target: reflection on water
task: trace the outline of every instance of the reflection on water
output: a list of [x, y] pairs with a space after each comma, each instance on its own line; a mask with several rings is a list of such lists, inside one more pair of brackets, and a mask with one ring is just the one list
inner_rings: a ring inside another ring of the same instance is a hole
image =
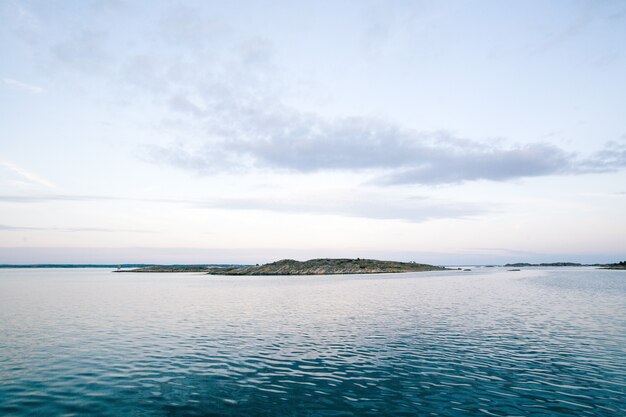
[[115, 274], [107, 270], [0, 270], [0, 415], [218, 416], [223, 415], [373, 416], [386, 415], [567, 415], [626, 416], [626, 272], [575, 268], [513, 272], [491, 268], [469, 272], [436, 272], [395, 275], [326, 277], [214, 277], [185, 274]]

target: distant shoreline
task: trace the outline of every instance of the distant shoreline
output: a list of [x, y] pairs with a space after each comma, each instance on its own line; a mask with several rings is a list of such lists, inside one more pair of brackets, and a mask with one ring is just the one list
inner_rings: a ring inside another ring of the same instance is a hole
[[170, 264], [166, 265], [160, 264], [143, 264], [137, 263], [139, 264], [0, 264], [0, 269], [26, 269], [49, 268], [69, 269], [80, 268], [109, 268], [113, 269], [122, 268], [149, 268], [153, 267], [176, 268], [200, 268], [223, 267], [246, 266], [250, 265], [230, 264]]

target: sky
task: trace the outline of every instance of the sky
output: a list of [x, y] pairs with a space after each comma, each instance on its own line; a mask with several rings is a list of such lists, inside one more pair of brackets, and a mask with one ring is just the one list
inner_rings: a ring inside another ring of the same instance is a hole
[[530, 261], [615, 262], [626, 258], [626, 3], [622, 1], [215, 1], [34, 1], [0, 0], [0, 263], [263, 263], [285, 258], [360, 257], [442, 264], [482, 264]]

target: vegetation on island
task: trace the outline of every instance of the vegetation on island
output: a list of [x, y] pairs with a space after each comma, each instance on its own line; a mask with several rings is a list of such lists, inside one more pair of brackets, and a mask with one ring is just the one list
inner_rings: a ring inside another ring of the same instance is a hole
[[189, 272], [201, 272], [206, 273], [215, 268], [229, 269], [232, 268], [239, 268], [247, 265], [223, 264], [210, 264], [188, 265], [182, 264], [180, 265], [152, 265], [131, 269], [119, 269], [113, 272], [125, 272], [148, 273], [166, 273]]
[[407, 262], [384, 261], [369, 259], [325, 259], [314, 259], [302, 262], [294, 260], [288, 259], [262, 265], [244, 267], [226, 268], [211, 268], [208, 274], [219, 275], [325, 275], [348, 274], [367, 274], [390, 273], [432, 271], [446, 270], [446, 268], [432, 265]]
[[626, 261], [621, 261], [621, 262], [610, 264], [608, 264], [602, 267], [601, 269], [623, 270], [626, 270]]

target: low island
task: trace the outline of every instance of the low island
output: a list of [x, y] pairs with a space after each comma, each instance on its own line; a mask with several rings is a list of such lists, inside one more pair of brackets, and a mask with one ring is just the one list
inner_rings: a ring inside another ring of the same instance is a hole
[[246, 266], [235, 265], [214, 267], [206, 266], [196, 266], [192, 268], [186, 268], [179, 266], [153, 266], [128, 270], [123, 270], [118, 272], [202, 272], [213, 275], [235, 275], [239, 276], [246, 275], [318, 275], [361, 274], [399, 273], [406, 272], [439, 271], [447, 270], [447, 268], [432, 265], [409, 262], [384, 261], [369, 259], [325, 259], [314, 259], [302, 262], [288, 259], [262, 265]]
[[508, 263], [503, 266], [506, 267], [569, 267], [590, 266], [579, 263], [569, 262], [562, 262], [540, 263], [534, 263], [520, 262], [518, 263]]
[[207, 273], [217, 275], [325, 275], [348, 274], [367, 274], [390, 273], [432, 271], [446, 270], [446, 268], [432, 265], [407, 262], [384, 261], [369, 259], [325, 259], [314, 259], [302, 262], [289, 259], [279, 261], [259, 266], [252, 266], [240, 268], [213, 268]]
[[596, 267], [600, 269], [626, 270], [626, 261], [622, 261], [614, 263], [606, 264], [601, 264], [597, 263], [593, 264], [585, 264], [570, 262], [537, 263], [508, 263], [503, 266], [506, 267], [513, 267], [517, 268], [522, 267]]

